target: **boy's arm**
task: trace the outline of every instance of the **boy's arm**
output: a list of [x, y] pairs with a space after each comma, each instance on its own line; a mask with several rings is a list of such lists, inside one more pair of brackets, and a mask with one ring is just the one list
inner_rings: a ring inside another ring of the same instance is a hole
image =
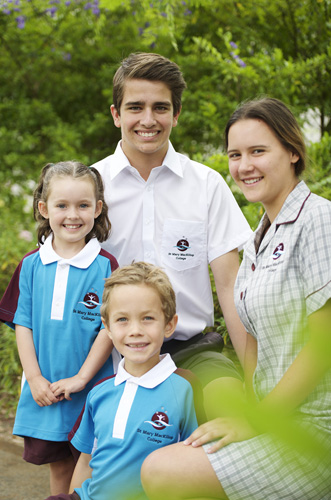
[[244, 359], [245, 355], [247, 334], [245, 328], [241, 322], [235, 307], [234, 300], [234, 286], [239, 267], [239, 257], [237, 249], [235, 249], [213, 260], [210, 265], [213, 274], [218, 298], [223, 314], [226, 325], [234, 348], [241, 364], [244, 365]]
[[78, 392], [85, 388], [86, 384], [93, 378], [102, 367], [111, 354], [113, 348], [113, 344], [107, 333], [106, 329], [102, 329], [97, 336], [85, 361], [79, 371], [75, 376], [66, 379], [62, 379], [51, 384], [51, 389], [56, 397], [60, 397], [63, 399], [71, 400], [70, 394]]
[[30, 387], [33, 398], [40, 407], [48, 406], [59, 401], [55, 396], [50, 388], [50, 382], [42, 376], [37, 358], [34, 344], [32, 330], [26, 327], [17, 324], [15, 327], [18, 351], [19, 355], [26, 379]]
[[82, 484], [86, 479], [91, 478], [92, 474], [92, 469], [89, 465], [91, 458], [90, 454], [81, 453], [74, 470], [70, 485], [69, 492], [73, 492], [75, 488], [80, 488]]

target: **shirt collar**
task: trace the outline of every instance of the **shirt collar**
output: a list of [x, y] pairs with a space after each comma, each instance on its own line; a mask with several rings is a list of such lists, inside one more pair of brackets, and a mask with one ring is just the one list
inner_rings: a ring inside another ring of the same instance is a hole
[[[288, 196], [283, 205], [279, 213], [271, 225], [266, 212], [264, 214], [257, 228], [244, 247], [244, 252], [250, 259], [254, 261], [256, 254], [261, 252], [268, 244], [273, 235], [277, 230], [280, 225], [294, 223], [298, 218], [305, 204], [311, 193], [304, 181], [300, 181], [295, 187]], [[265, 232], [268, 227], [268, 233]]]
[[[113, 162], [109, 173], [112, 181], [122, 170], [132, 166], [123, 151], [121, 145], [121, 141], [119, 141], [115, 151], [113, 157], [116, 161]], [[169, 140], [169, 145], [168, 150], [161, 166], [165, 166], [177, 175], [183, 178], [183, 169], [179, 158], [177, 154], [170, 141]]]
[[52, 245], [53, 237], [52, 232], [47, 238], [42, 246], [40, 247], [39, 252], [42, 263], [45, 265], [55, 262], [58, 262], [62, 264], [68, 264], [78, 268], [84, 269], [88, 268], [99, 254], [101, 247], [97, 239], [93, 238], [89, 241], [79, 253], [70, 259], [65, 259], [59, 256], [54, 250]]
[[183, 177], [183, 169], [178, 155], [177, 154], [170, 141], [169, 140], [169, 145], [167, 153], [163, 161], [163, 165], [169, 168], [172, 172], [181, 177]]
[[288, 196], [274, 222], [276, 226], [283, 224], [295, 222], [299, 216], [301, 212], [308, 197], [310, 196], [311, 192], [303, 180], [296, 185], [296, 186], [291, 192]]
[[115, 378], [115, 386], [119, 385], [124, 382], [129, 381], [143, 387], [148, 388], [153, 388], [159, 385], [165, 380], [177, 369], [175, 364], [169, 354], [165, 354], [160, 356], [160, 362], [156, 365], [150, 370], [146, 373], [140, 377], [135, 377], [128, 373], [124, 368], [125, 358], [123, 358], [119, 364], [117, 374]]
[[113, 161], [110, 169], [109, 170], [110, 179], [113, 180], [120, 172], [126, 168], [131, 166], [129, 161], [125, 154], [124, 153], [121, 146], [121, 141], [119, 141], [117, 145], [116, 149], [113, 155], [111, 156], [117, 161]]

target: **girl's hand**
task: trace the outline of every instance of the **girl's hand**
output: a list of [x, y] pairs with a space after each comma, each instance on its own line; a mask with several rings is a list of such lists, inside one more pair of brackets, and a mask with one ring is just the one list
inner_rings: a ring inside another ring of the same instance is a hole
[[185, 440], [184, 444], [194, 446], [192, 447], [197, 447], [220, 438], [222, 438], [215, 443], [208, 449], [208, 453], [212, 453], [233, 442], [244, 441], [256, 436], [258, 434], [255, 430], [244, 417], [229, 417], [227, 418], [218, 418], [204, 424], [199, 427], [192, 433], [190, 437]]
[[54, 382], [50, 386], [50, 388], [53, 392], [54, 396], [58, 398], [61, 402], [63, 399], [71, 400], [70, 394], [73, 393], [79, 392], [85, 388], [86, 383], [79, 375], [75, 375], [75, 376]]
[[50, 388], [50, 382], [41, 375], [38, 375], [28, 380], [28, 381], [33, 398], [40, 407], [49, 406], [60, 401], [56, 397], [53, 392]]

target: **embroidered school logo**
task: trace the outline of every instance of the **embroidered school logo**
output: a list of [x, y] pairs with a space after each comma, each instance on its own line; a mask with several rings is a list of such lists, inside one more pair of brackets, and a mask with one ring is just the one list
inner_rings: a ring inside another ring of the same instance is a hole
[[167, 428], [165, 427], [170, 427], [173, 425], [169, 424], [169, 420], [167, 414], [161, 411], [158, 411], [152, 416], [151, 421], [145, 421], [145, 423], [148, 423], [152, 425], [155, 429], [160, 430]]
[[273, 260], [277, 260], [284, 252], [284, 244], [282, 243], [280, 243], [275, 249], [272, 255]]
[[177, 248], [179, 251], [183, 252], [189, 249], [190, 248], [189, 243], [186, 239], [180, 239], [177, 243], [177, 245], [173, 248]]
[[83, 301], [79, 302], [79, 304], [83, 304], [86, 308], [91, 309], [93, 309], [100, 305], [98, 296], [93, 292], [88, 292], [84, 297]]

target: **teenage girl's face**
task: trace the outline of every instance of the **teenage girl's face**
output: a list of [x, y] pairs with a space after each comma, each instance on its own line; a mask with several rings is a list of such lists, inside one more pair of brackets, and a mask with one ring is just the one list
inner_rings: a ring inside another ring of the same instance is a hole
[[47, 202], [40, 201], [38, 207], [41, 214], [44, 218], [49, 219], [49, 223], [53, 233], [53, 249], [61, 256], [69, 258], [78, 253], [85, 245], [85, 239], [87, 235], [93, 229], [95, 220], [100, 214], [102, 209], [102, 200], [96, 200], [94, 186], [92, 182], [86, 178], [73, 178], [69, 176], [62, 177], [53, 177], [50, 182]]
[[271, 222], [276, 217], [288, 195], [299, 181], [295, 173], [295, 163], [299, 160], [299, 156], [286, 149], [266, 123], [257, 119], [243, 119], [234, 123], [230, 128], [228, 136], [228, 152], [230, 173], [236, 183], [242, 191], [248, 201], [262, 203]]
[[109, 303], [109, 324], [105, 326], [116, 348], [125, 358], [125, 370], [138, 378], [151, 369], [160, 361], [160, 350], [165, 337], [171, 336], [175, 329], [177, 322], [176, 314], [170, 322], [166, 324], [160, 296], [154, 288], [145, 284], [134, 284], [130, 285], [118, 285], [111, 291]]

